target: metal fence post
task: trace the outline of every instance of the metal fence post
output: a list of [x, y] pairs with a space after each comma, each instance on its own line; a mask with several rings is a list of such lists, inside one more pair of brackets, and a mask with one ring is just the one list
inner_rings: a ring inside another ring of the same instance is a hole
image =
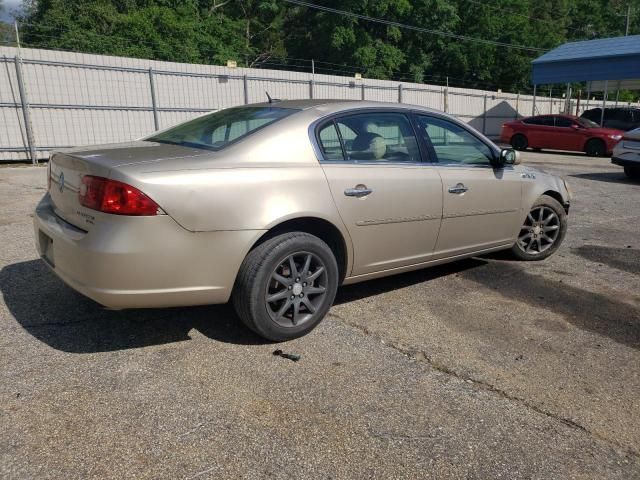
[[400, 84], [398, 86], [398, 103], [403, 103], [403, 86], [404, 85]]
[[38, 161], [36, 149], [29, 111], [29, 106], [23, 79], [21, 58], [17, 55], [15, 57], [15, 64], [16, 74], [24, 119], [28, 145], [31, 160], [34, 165], [37, 165]]
[[536, 97], [537, 85], [534, 85], [533, 90], [533, 95], [532, 112], [532, 116], [536, 115], [535, 114], [536, 106]]
[[608, 80], [605, 80], [604, 85], [603, 99], [602, 106], [600, 124], [601, 128], [602, 126], [603, 128], [604, 122], [605, 111], [608, 94]]
[[309, 98], [312, 99], [314, 98], [314, 81], [315, 80], [311, 79], [309, 81]]
[[365, 101], [365, 86], [363, 82], [361, 85], [361, 100]]
[[515, 119], [517, 120], [519, 117], [519, 108], [520, 92], [518, 92], [516, 98], [516, 104]]
[[487, 94], [484, 95], [483, 108], [483, 115], [482, 128], [482, 132], [485, 136], [486, 134], [486, 129], [487, 109]]
[[155, 85], [154, 77], [152, 68], [149, 68], [149, 75], [150, 89], [152, 104], [154, 123], [155, 130], [158, 131], [159, 129], [159, 122], [157, 104]]
[[443, 91], [443, 111], [446, 113], [448, 113], [448, 96], [449, 98], [448, 91], [448, 85]]
[[248, 81], [247, 76], [247, 75], [244, 75], [243, 78], [244, 99], [244, 103], [247, 104], [249, 103]]

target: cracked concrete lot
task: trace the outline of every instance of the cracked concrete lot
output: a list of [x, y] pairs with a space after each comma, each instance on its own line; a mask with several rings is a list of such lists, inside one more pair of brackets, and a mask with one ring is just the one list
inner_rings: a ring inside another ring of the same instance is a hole
[[[570, 154], [528, 153], [524, 162], [566, 176], [574, 192], [566, 241], [556, 255], [543, 262], [521, 264], [498, 254], [342, 288], [328, 318], [308, 337], [278, 345], [266, 344], [240, 326], [229, 306], [119, 312], [107, 311], [64, 286], [36, 257], [30, 215], [45, 186], [45, 168], [0, 168], [0, 477], [14, 479], [53, 478], [180, 478], [184, 479], [255, 478], [530, 478], [629, 479], [640, 477], [640, 185], [631, 183], [609, 160]], [[297, 363], [271, 354], [276, 348], [302, 356]]]

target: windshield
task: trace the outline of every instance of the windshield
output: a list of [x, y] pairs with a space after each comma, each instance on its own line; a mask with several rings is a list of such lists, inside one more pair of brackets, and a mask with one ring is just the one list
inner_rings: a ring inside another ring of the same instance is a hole
[[146, 138], [145, 140], [198, 148], [208, 149], [217, 151], [257, 130], [296, 112], [295, 109], [264, 107], [239, 107], [224, 110], [206, 115], [178, 125], [165, 131]]
[[579, 118], [575, 118], [575, 121], [582, 126], [586, 128], [598, 128], [601, 126], [600, 125], [590, 120], [583, 117], [577, 117]]

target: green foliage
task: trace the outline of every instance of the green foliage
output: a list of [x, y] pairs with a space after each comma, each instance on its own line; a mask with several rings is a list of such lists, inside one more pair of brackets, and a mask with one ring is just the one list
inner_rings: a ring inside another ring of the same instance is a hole
[[[227, 59], [236, 59], [240, 65], [309, 70], [311, 58], [317, 59], [316, 72], [348, 75], [358, 72], [368, 77], [423, 82], [444, 82], [448, 79], [451, 85], [510, 90], [529, 90], [530, 61], [540, 52], [448, 38], [297, 6], [277, 0], [28, 0], [21, 28], [24, 44], [40, 47], [187, 62], [224, 64]], [[530, 47], [550, 49], [566, 41], [624, 34], [627, 0], [325, 0], [317, 4], [363, 15], [435, 30]], [[640, 0], [631, 0], [634, 10], [629, 33], [640, 33]]]

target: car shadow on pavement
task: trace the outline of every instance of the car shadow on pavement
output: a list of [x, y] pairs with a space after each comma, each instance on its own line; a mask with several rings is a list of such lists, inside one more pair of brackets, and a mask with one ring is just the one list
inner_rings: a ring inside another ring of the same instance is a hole
[[609, 247], [594, 245], [585, 245], [572, 249], [572, 252], [592, 262], [603, 263], [613, 268], [640, 275], [640, 250], [631, 248]]
[[403, 288], [420, 283], [425, 282], [449, 275], [455, 274], [486, 265], [487, 261], [477, 258], [469, 258], [454, 262], [401, 274], [390, 276], [351, 285], [342, 286], [338, 290], [334, 304], [338, 305]]
[[231, 306], [223, 305], [181, 308], [124, 310], [120, 311], [108, 310], [71, 289], [60, 280], [38, 259], [5, 266], [0, 272], [0, 289], [10, 313], [24, 329], [37, 339], [58, 350], [76, 353], [89, 353], [121, 350], [190, 340], [189, 332], [194, 329], [212, 339], [227, 343], [250, 345], [269, 343], [244, 327], [235, 315]]
[[618, 172], [610, 172], [592, 173], [572, 174], [568, 176], [578, 178], [589, 180], [611, 183], [634, 184], [638, 184], [640, 182], [634, 181], [628, 178], [623, 171]]
[[[589, 291], [544, 276], [529, 273], [522, 267], [510, 262], [492, 261], [485, 268], [469, 270], [462, 273], [462, 277], [494, 290], [507, 298], [562, 315], [565, 320], [579, 329], [586, 330], [609, 338], [616, 342], [635, 348], [640, 348], [640, 309], [631, 303], [640, 304], [640, 297], [631, 293], [627, 299], [613, 297]], [[539, 319], [542, 325], [548, 320], [542, 314]]]
[[[5, 266], [0, 272], [0, 290], [10, 312], [20, 325], [35, 338], [58, 350], [74, 353], [90, 353], [121, 350], [190, 340], [189, 332], [194, 329], [211, 339], [226, 343], [253, 345], [270, 343], [247, 329], [237, 317], [231, 305], [218, 305], [180, 308], [126, 310], [118, 311], [108, 310], [73, 290], [56, 277], [39, 259]], [[348, 286], [340, 287], [335, 303], [345, 303], [423, 282], [486, 264], [482, 260], [470, 259], [445, 265]]]

